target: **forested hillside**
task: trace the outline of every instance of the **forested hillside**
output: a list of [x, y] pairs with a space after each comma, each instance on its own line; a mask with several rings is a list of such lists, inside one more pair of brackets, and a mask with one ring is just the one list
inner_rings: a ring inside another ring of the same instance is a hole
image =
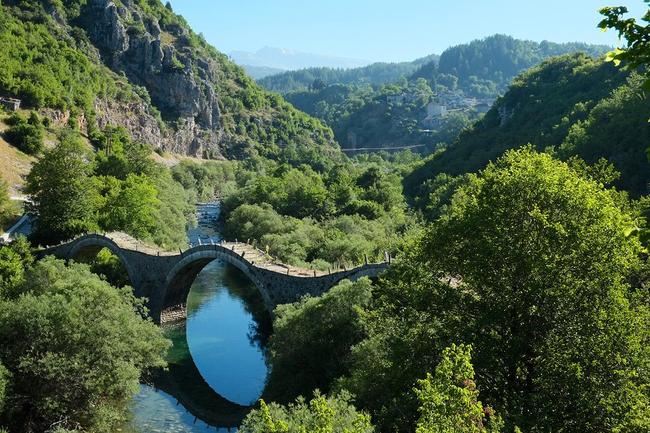
[[332, 152], [335, 148], [331, 131], [318, 121], [297, 111], [280, 97], [260, 88], [245, 73], [191, 30], [184, 19], [156, 0], [126, 0], [115, 3], [109, 0], [24, 0], [3, 1], [0, 11], [0, 94], [23, 99], [23, 107], [37, 109], [52, 121], [75, 123], [92, 137], [95, 132], [110, 124], [121, 124], [134, 137], [163, 150], [202, 156], [223, 156], [240, 157], [254, 153], [278, 158], [288, 144], [295, 150], [292, 157], [304, 160], [319, 160], [313, 153]]
[[405, 179], [407, 192], [413, 197], [426, 197], [427, 188], [440, 184], [433, 179], [444, 174], [455, 176], [481, 169], [507, 151], [530, 143], [540, 150], [550, 149], [562, 159], [577, 156], [592, 164], [604, 157], [622, 174], [616, 185], [636, 196], [647, 193], [650, 180], [650, 166], [644, 154], [650, 140], [650, 127], [646, 121], [650, 114], [650, 103], [641, 87], [643, 79], [635, 73], [624, 72], [609, 63], [583, 55], [570, 55], [549, 60], [517, 77], [507, 93], [499, 99], [483, 119], [461, 134], [459, 138], [445, 150], [434, 155]]
[[607, 52], [611, 47], [578, 43], [566, 43], [560, 44], [547, 41], [538, 42], [516, 39], [509, 36], [497, 34], [493, 36], [448, 48], [440, 56], [437, 73], [442, 76], [447, 75], [454, 75], [458, 80], [459, 86], [466, 89], [471, 93], [484, 94], [494, 88], [498, 92], [505, 90], [513, 78], [521, 72], [551, 57], [576, 52], [581, 52], [594, 57], [600, 56]]
[[268, 77], [260, 81], [265, 87], [285, 93], [286, 99], [299, 109], [319, 118], [332, 127], [338, 142], [345, 148], [386, 148], [417, 145], [420, 152], [427, 153], [452, 140], [463, 128], [468, 126], [487, 110], [497, 96], [503, 93], [516, 75], [550, 57], [578, 51], [593, 56], [601, 56], [609, 47], [575, 43], [558, 44], [545, 41], [540, 43], [516, 39], [501, 34], [446, 49], [440, 57], [394, 65], [377, 65], [345, 71], [318, 69], [291, 72]]
[[409, 76], [424, 65], [437, 63], [439, 56], [433, 54], [410, 62], [390, 63], [379, 62], [363, 67], [344, 69], [317, 67], [285, 72], [269, 76], [259, 80], [260, 85], [268, 89], [282, 94], [300, 90], [311, 89], [330, 84], [362, 84], [379, 85], [393, 82], [402, 77]]

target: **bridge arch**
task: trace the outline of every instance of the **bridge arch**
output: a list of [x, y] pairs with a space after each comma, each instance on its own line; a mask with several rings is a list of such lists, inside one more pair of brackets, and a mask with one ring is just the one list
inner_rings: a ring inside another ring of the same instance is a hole
[[97, 254], [103, 247], [115, 254], [123, 265], [136, 296], [148, 299], [149, 312], [154, 321], [160, 321], [162, 311], [185, 303], [191, 287], [197, 276], [207, 264], [215, 260], [220, 260], [237, 268], [253, 282], [261, 296], [266, 308], [271, 315], [277, 305], [296, 301], [307, 295], [319, 296], [344, 279], [355, 280], [363, 276], [376, 277], [389, 266], [390, 262], [363, 265], [357, 268], [326, 273], [306, 270], [292, 269], [280, 264], [269, 262], [266, 256], [249, 245], [236, 243], [200, 245], [180, 253], [164, 252], [153, 249], [122, 233], [115, 233], [108, 237], [97, 234], [85, 235], [67, 243], [45, 249], [38, 252], [38, 257], [53, 255], [62, 259], [73, 259], [78, 256]]
[[196, 247], [184, 253], [183, 258], [176, 263], [168, 273], [165, 279], [162, 301], [161, 312], [168, 308], [185, 303], [193, 283], [200, 272], [210, 263], [216, 260], [220, 260], [235, 267], [244, 273], [255, 285], [269, 311], [272, 311], [273, 305], [265, 288], [264, 282], [258, 276], [253, 265], [240, 256], [216, 244], [215, 246]]
[[136, 286], [138, 276], [131, 262], [121, 247], [112, 240], [102, 235], [86, 235], [74, 241], [68, 251], [65, 258], [68, 260], [74, 260], [75, 258], [96, 256], [102, 249], [106, 248], [119, 259], [127, 273], [130, 286]]

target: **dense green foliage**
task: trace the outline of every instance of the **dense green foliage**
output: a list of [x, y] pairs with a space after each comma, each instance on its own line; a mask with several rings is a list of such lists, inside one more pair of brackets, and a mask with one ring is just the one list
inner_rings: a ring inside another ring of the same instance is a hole
[[97, 181], [102, 203], [99, 207], [98, 214], [98, 225], [108, 231], [115, 231], [122, 230], [133, 235], [137, 238], [144, 239], [156, 230], [158, 222], [155, 217], [155, 210], [160, 202], [157, 197], [158, 192], [155, 187], [147, 177], [130, 174], [123, 182], [113, 177], [98, 177]]
[[338, 166], [321, 175], [307, 166], [296, 169], [261, 159], [241, 163], [227, 162], [213, 162], [202, 164], [186, 161], [172, 168], [173, 178], [200, 200], [209, 200], [217, 196], [222, 198], [222, 217], [226, 236], [231, 239], [247, 240], [270, 252], [284, 263], [327, 269], [336, 265], [345, 266], [362, 263], [367, 255], [370, 261], [383, 259], [385, 251], [395, 251], [399, 242], [399, 235], [413, 223], [413, 217], [406, 212], [401, 190], [401, 174], [414, 160], [403, 153], [403, 159], [393, 165], [379, 157]]
[[33, 258], [31, 254], [30, 245], [24, 237], [20, 237], [18, 240], [13, 242], [10, 248], [0, 248], [0, 299], [7, 297], [16, 297], [23, 282], [25, 277], [25, 267], [33, 264]]
[[[649, 71], [650, 63], [650, 24], [643, 26], [637, 22], [635, 18], [624, 17], [628, 11], [626, 7], [604, 7], [600, 12], [605, 18], [599, 23], [599, 27], [605, 31], [609, 28], [616, 29], [620, 37], [625, 38], [628, 47], [622, 48], [618, 48], [608, 54], [607, 60], [613, 61], [616, 66], [620, 65], [623, 61], [625, 67], [631, 69], [637, 68], [641, 70], [645, 73], [645, 80], [642, 87], [646, 91], [650, 90], [650, 75]], [[647, 228], [641, 232], [641, 238], [645, 241], [647, 246], [650, 239], [650, 229]], [[650, 8], [648, 9], [642, 19], [645, 23], [650, 23]], [[650, 220], [650, 209], [646, 201], [645, 208], [645, 212], [646, 220]], [[650, 146], [646, 150], [647, 157], [650, 162]], [[646, 3], [650, 3], [648, 0], [644, 0]]]
[[474, 370], [471, 362], [470, 347], [453, 344], [442, 352], [442, 361], [436, 366], [435, 375], [427, 374], [426, 379], [418, 381], [418, 386], [415, 391], [420, 403], [420, 417], [417, 424], [416, 433], [498, 433], [501, 429], [503, 423], [490, 407], [484, 407], [478, 399], [479, 393], [474, 382]]
[[322, 67], [302, 69], [302, 70], [284, 72], [264, 78], [258, 81], [262, 86], [272, 91], [284, 94], [294, 91], [311, 89], [316, 90], [327, 85], [338, 84], [344, 85], [355, 84], [383, 85], [397, 81], [403, 77], [408, 77], [425, 64], [437, 64], [438, 55], [431, 55], [411, 62], [391, 63], [376, 63], [362, 67], [346, 69], [341, 69]]
[[[185, 228], [192, 212], [193, 196], [174, 180], [169, 170], [155, 164], [151, 158], [151, 149], [146, 145], [132, 141], [121, 129], [108, 129], [96, 142], [100, 150], [94, 154], [83, 143], [77, 133], [66, 131], [57, 146], [45, 152], [43, 156], [33, 167], [28, 177], [26, 192], [32, 196], [34, 202], [27, 207], [37, 218], [34, 237], [39, 243], [50, 244], [92, 231], [123, 231], [145, 241], [149, 241], [168, 248], [186, 245]], [[111, 136], [109, 149], [107, 138]]]
[[269, 341], [269, 351], [272, 368], [264, 395], [276, 401], [290, 402], [299, 395], [310, 395], [315, 388], [329, 393], [329, 386], [337, 378], [348, 373], [351, 355], [350, 348], [361, 340], [362, 335], [358, 318], [358, 309], [369, 306], [372, 294], [371, 280], [363, 279], [353, 283], [345, 281], [333, 288], [321, 297], [313, 298], [308, 297], [295, 304], [281, 305], [275, 310], [274, 332]]
[[255, 242], [285, 263], [296, 265], [310, 265], [323, 269], [336, 265], [350, 266], [362, 263], [366, 257], [370, 260], [381, 260], [386, 251], [394, 252], [400, 242], [400, 236], [413, 222], [413, 217], [407, 213], [401, 190], [401, 166], [376, 157], [373, 161], [341, 164], [321, 175], [305, 166], [298, 169], [267, 162], [253, 170], [242, 170], [238, 176], [236, 188], [223, 200], [223, 215], [226, 235], [230, 238]]
[[185, 190], [194, 194], [199, 201], [210, 201], [216, 198], [224, 196], [233, 191], [235, 187], [235, 174], [238, 170], [238, 164], [234, 161], [208, 162], [198, 163], [186, 160], [176, 165], [172, 168], [172, 173], [173, 179], [182, 185]]
[[130, 284], [128, 272], [120, 258], [106, 248], [102, 248], [95, 257], [84, 257], [82, 256], [75, 258], [75, 261], [89, 265], [91, 272], [102, 277], [113, 286], [118, 287], [124, 287]]
[[29, 120], [20, 115], [15, 113], [9, 118], [7, 122], [10, 126], [5, 133], [7, 140], [12, 144], [25, 153], [31, 155], [38, 155], [43, 149], [43, 142], [44, 128], [39, 117], [35, 112], [31, 112]]
[[[599, 23], [599, 27], [604, 30], [613, 29], [618, 32], [619, 37], [625, 38], [628, 47], [618, 48], [608, 54], [608, 60], [613, 60], [617, 66], [623, 61], [625, 66], [634, 69], [642, 66], [647, 67], [650, 63], [650, 8], [641, 19], [647, 23], [644, 27], [635, 18], [625, 17], [628, 12], [627, 8], [623, 6], [617, 7], [608, 7], [602, 8], [600, 12], [605, 18]], [[645, 90], [650, 90], [650, 78], [645, 81], [644, 86]], [[650, 3], [648, 0], [644, 0], [645, 3]]]
[[45, 152], [42, 159], [34, 165], [27, 179], [26, 191], [32, 198], [32, 203], [28, 204], [28, 211], [39, 217], [35, 229], [35, 236], [43, 242], [51, 244], [60, 240], [66, 240], [85, 232], [98, 229], [94, 216], [94, 196], [90, 178], [91, 167], [88, 161], [89, 157], [89, 150], [84, 146], [79, 137], [71, 133], [67, 133], [56, 147]]
[[367, 415], [358, 412], [350, 403], [350, 396], [345, 393], [337, 396], [325, 397], [316, 392], [313, 399], [307, 403], [303, 399], [299, 399], [293, 404], [286, 407], [273, 403], [268, 405], [262, 400], [260, 408], [252, 411], [244, 421], [239, 430], [243, 433], [301, 433], [305, 432], [322, 433], [372, 433], [374, 430]]
[[568, 53], [579, 52], [598, 57], [608, 51], [609, 47], [579, 43], [570, 43], [560, 44], [544, 41], [539, 43], [526, 40], [520, 40], [504, 35], [497, 34], [486, 38], [446, 49], [441, 55], [438, 64], [438, 74], [445, 74], [452, 75], [458, 78], [459, 86], [479, 95], [485, 92], [481, 87], [488, 89], [503, 90], [508, 86], [513, 77], [551, 57], [563, 55]]
[[649, 320], [647, 299], [638, 296], [626, 281], [639, 265], [641, 247], [637, 238], [631, 235], [637, 216], [618, 192], [604, 189], [599, 182], [586, 178], [566, 164], [529, 149], [510, 152], [458, 189], [446, 213], [413, 244], [376, 291], [376, 305], [364, 315], [368, 338], [354, 349], [355, 363], [350, 376], [341, 383], [357, 395], [362, 406], [371, 410], [382, 430], [409, 431], [416, 423], [418, 402], [407, 391], [438, 363], [442, 348], [458, 342], [474, 346], [474, 364], [484, 399], [501, 413], [510, 429], [517, 425], [525, 431], [630, 431], [636, 424], [647, 428], [650, 399], [647, 390]]
[[[164, 365], [164, 354], [168, 346], [160, 329], [149, 320], [143, 319], [144, 309], [142, 300], [135, 299], [130, 288], [116, 289], [90, 272], [85, 265], [76, 264], [67, 266], [63, 262], [47, 258], [33, 265], [22, 241], [15, 245], [0, 248], [3, 278], [0, 283], [0, 365], [0, 395], [4, 395], [4, 406], [0, 404], [0, 422], [12, 431], [41, 432], [54, 427], [111, 433], [124, 418], [128, 400], [139, 390], [139, 381], [143, 370]], [[8, 256], [12, 258], [14, 278], [6, 280]]]
[[576, 155], [593, 164], [601, 158], [607, 158], [622, 175], [616, 185], [637, 196], [646, 193], [650, 175], [650, 164], [644, 154], [649, 138], [650, 130], [646, 121], [650, 110], [648, 99], [641, 89], [641, 80], [634, 74], [629, 77], [608, 63], [581, 55], [572, 55], [549, 60], [519, 76], [508, 91], [483, 118], [468, 131], [462, 133], [455, 143], [442, 152], [431, 156], [426, 163], [405, 178], [405, 190], [410, 197], [427, 197], [437, 176], [444, 174], [454, 176], [475, 171], [486, 166], [490, 160], [494, 160], [507, 150], [531, 143], [539, 150], [554, 149], [561, 158], [566, 159]]
[[77, 32], [73, 35], [56, 23], [52, 17], [44, 11], [42, 3], [37, 1], [10, 1], [0, 6], [0, 62], [3, 66], [0, 71], [0, 92], [21, 98], [27, 106], [38, 108], [47, 107], [65, 109], [79, 109], [90, 110], [95, 97], [117, 95], [117, 79], [105, 68], [98, 64], [98, 59], [93, 56], [92, 51], [86, 38]]
[[9, 379], [9, 373], [7, 369], [0, 363], [0, 411], [2, 411], [4, 407], [4, 401], [6, 397], [7, 390], [7, 386]]
[[[443, 351], [441, 360], [435, 369], [435, 375], [427, 374], [426, 378], [418, 381], [418, 385], [413, 391], [420, 403], [416, 433], [499, 433], [503, 426], [503, 422], [488, 405], [484, 407], [478, 399], [478, 391], [474, 382], [474, 370], [471, 362], [470, 347], [453, 344]], [[343, 391], [328, 398], [321, 396], [319, 391], [315, 391], [314, 399], [307, 404], [300, 396], [293, 405], [283, 406], [274, 403], [269, 406], [262, 399], [259, 409], [253, 410], [244, 421], [240, 431], [266, 433], [341, 432], [345, 433], [374, 431], [369, 416], [358, 413], [354, 407], [349, 404], [349, 394]], [[286, 354], [292, 351], [287, 347], [282, 347]], [[309, 341], [301, 343], [309, 345]]]

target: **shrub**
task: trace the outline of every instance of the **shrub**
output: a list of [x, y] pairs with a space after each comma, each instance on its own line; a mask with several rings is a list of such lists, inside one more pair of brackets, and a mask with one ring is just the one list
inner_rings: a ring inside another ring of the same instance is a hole
[[36, 113], [32, 112], [28, 121], [22, 117], [18, 115], [10, 117], [9, 125], [11, 125], [6, 132], [6, 137], [9, 142], [25, 153], [31, 155], [36, 155], [41, 153], [43, 149], [43, 138], [44, 128]]

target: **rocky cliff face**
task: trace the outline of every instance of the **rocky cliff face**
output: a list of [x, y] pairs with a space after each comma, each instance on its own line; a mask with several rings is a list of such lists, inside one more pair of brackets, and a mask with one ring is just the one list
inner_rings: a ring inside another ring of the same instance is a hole
[[[51, 112], [55, 121], [77, 117], [81, 129], [96, 137], [107, 125], [124, 126], [133, 137], [163, 150], [203, 157], [245, 158], [258, 155], [278, 160], [312, 164], [318, 168], [326, 158], [341, 157], [330, 129], [317, 120], [298, 111], [279, 96], [263, 89], [225, 56], [192, 31], [187, 22], [158, 0], [0, 0], [0, 20], [15, 31], [0, 32], [1, 56], [6, 67], [0, 75], [0, 89], [9, 96], [22, 97], [26, 107]], [[24, 53], [12, 51], [14, 46], [32, 53], [44, 54], [44, 61], [14, 61]], [[44, 77], [30, 82], [23, 77]], [[53, 49], [45, 50], [38, 43], [46, 44]]]
[[216, 78], [215, 69], [219, 66], [207, 59], [195, 59], [188, 50], [180, 50], [173, 45], [174, 41], [188, 36], [186, 28], [176, 27], [176, 34], [162, 31], [157, 19], [144, 14], [133, 1], [123, 0], [120, 6], [110, 0], [90, 0], [77, 21], [86, 31], [93, 44], [99, 49], [103, 62], [115, 72], [126, 75], [132, 83], [146, 88], [154, 106], [160, 110], [164, 119], [174, 123], [174, 128], [163, 130], [149, 114], [144, 106], [135, 105], [128, 107], [122, 107], [109, 101], [98, 101], [96, 106], [100, 127], [109, 123], [123, 125], [137, 138], [146, 140], [169, 151], [193, 154], [198, 156], [221, 153], [222, 133], [221, 129], [219, 99], [212, 84]]

